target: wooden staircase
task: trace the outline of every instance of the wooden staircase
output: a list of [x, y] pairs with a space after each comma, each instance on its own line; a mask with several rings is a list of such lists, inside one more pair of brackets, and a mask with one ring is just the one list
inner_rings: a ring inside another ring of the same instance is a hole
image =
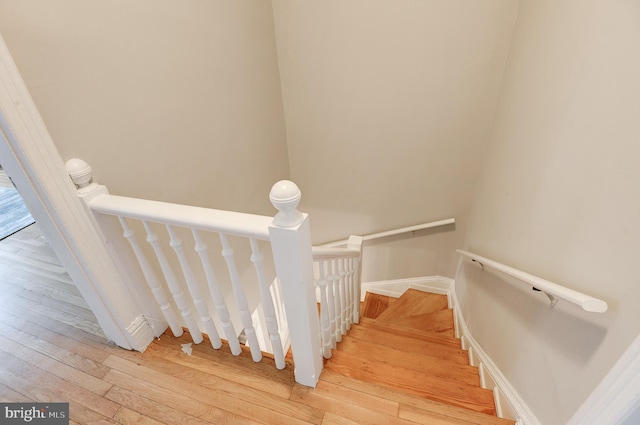
[[373, 385], [431, 401], [429, 412], [437, 416], [425, 417], [425, 423], [452, 424], [513, 424], [514, 422], [497, 417], [492, 391], [481, 388], [477, 367], [469, 366], [467, 352], [461, 349], [460, 341], [454, 336], [453, 313], [448, 307], [446, 296], [428, 293], [410, 289], [398, 299], [367, 293], [361, 312], [361, 319], [359, 325], [354, 325], [332, 353], [332, 358], [325, 361], [325, 372], [340, 375], [350, 379], [360, 381], [364, 385]]

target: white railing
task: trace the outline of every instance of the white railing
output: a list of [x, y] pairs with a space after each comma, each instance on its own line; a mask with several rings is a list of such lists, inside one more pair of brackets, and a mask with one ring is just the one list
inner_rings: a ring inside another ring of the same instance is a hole
[[541, 278], [470, 252], [458, 249], [458, 253], [478, 263], [483, 269], [487, 267], [498, 271], [508, 275], [530, 285], [536, 290], [543, 292], [549, 296], [553, 307], [558, 299], [563, 299], [581, 307], [586, 311], [591, 312], [606, 312], [608, 307], [606, 302]]
[[318, 294], [317, 298], [320, 303], [320, 318], [323, 356], [329, 359], [332, 351], [351, 327], [353, 323], [359, 323], [360, 311], [360, 284], [362, 249], [363, 238], [358, 236], [351, 236], [347, 242], [347, 248], [314, 247], [312, 251], [314, 262], [314, 281]]
[[[424, 230], [434, 228], [451, 225], [455, 225], [455, 217], [411, 226], [385, 231], [362, 236], [363, 242], [378, 239], [410, 233], [413, 233]], [[346, 239], [322, 244], [321, 247], [338, 247], [347, 246], [348, 240]]]
[[[322, 369], [321, 340], [313, 274], [313, 261], [308, 216], [296, 210], [302, 194], [294, 183], [287, 181], [276, 182], [270, 193], [271, 202], [278, 211], [275, 217], [262, 216], [202, 208], [110, 195], [105, 187], [91, 182], [91, 168], [83, 161], [73, 160], [66, 163], [70, 175], [78, 187], [78, 194], [84, 201], [109, 245], [117, 235], [104, 222], [106, 216], [116, 217], [122, 229], [122, 235], [131, 248], [131, 256], [135, 258], [152, 296], [142, 302], [155, 302], [173, 334], [179, 337], [185, 327], [196, 345], [204, 340], [203, 333], [207, 334], [214, 349], [222, 348], [221, 333], [235, 356], [241, 353], [239, 334], [244, 333], [254, 362], [260, 361], [262, 354], [254, 320], [256, 306], [260, 306], [259, 315], [265, 319], [258, 330], [262, 337], [268, 340], [277, 368], [284, 368], [287, 345], [282, 343], [281, 332], [283, 327], [288, 329], [297, 383], [315, 387]], [[344, 300], [350, 299], [359, 288], [357, 264], [350, 256], [332, 261], [331, 272], [339, 277], [332, 283], [339, 293], [351, 291], [338, 298], [341, 308], [345, 308]], [[142, 232], [155, 259], [150, 259], [135, 233], [136, 229]], [[208, 246], [220, 247], [221, 256], [216, 256]], [[121, 250], [115, 256], [127, 255]], [[289, 323], [282, 323], [286, 315]]]

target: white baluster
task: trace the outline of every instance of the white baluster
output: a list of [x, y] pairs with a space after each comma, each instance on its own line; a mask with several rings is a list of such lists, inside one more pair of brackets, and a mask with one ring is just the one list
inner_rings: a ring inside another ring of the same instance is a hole
[[353, 290], [354, 282], [354, 266], [353, 268], [354, 261], [353, 257], [346, 260], [347, 268], [347, 283], [345, 291], [347, 295], [347, 303], [348, 307], [347, 312], [347, 330], [351, 329], [351, 325], [353, 322], [353, 317], [355, 309], [355, 305], [358, 301], [355, 300], [354, 296], [354, 288]]
[[230, 315], [223, 296], [216, 276], [211, 265], [206, 244], [204, 243], [200, 234], [196, 229], [192, 229], [192, 233], [196, 242], [195, 251], [199, 254], [210, 291], [218, 317], [222, 323], [223, 330], [232, 354], [237, 356], [241, 353], [241, 349], [237, 335], [230, 318]]
[[173, 309], [167, 298], [166, 293], [159, 283], [158, 277], [148, 261], [137, 240], [133, 231], [128, 224], [125, 218], [118, 216], [120, 222], [123, 230], [123, 235], [128, 241], [137, 259], [147, 283], [167, 322], [174, 336], [178, 337], [183, 334], [183, 330]]
[[242, 288], [240, 277], [235, 264], [234, 255], [234, 250], [230, 247], [226, 234], [220, 233], [219, 235], [223, 246], [222, 255], [225, 259], [229, 272], [236, 302], [239, 309], [240, 315], [252, 356], [252, 359], [256, 362], [260, 361], [262, 356], [249, 309], [248, 303]]
[[362, 256], [362, 252], [363, 238], [360, 236], [353, 236], [353, 235], [349, 237], [347, 245], [348, 248], [356, 249], [360, 252], [360, 256], [354, 260], [354, 306], [355, 310], [353, 319], [353, 323], [359, 324], [360, 312], [361, 286], [360, 278], [361, 279]]
[[355, 258], [354, 261], [353, 289], [354, 304], [353, 319], [353, 323], [358, 324], [360, 316], [360, 305], [361, 307], [360, 298], [360, 272], [359, 274], [360, 266], [360, 258]]
[[276, 310], [276, 314], [278, 318], [278, 323], [287, 323], [286, 314], [285, 314], [283, 302], [281, 297], [280, 282], [277, 277], [270, 286], [270, 291]]
[[[345, 264], [347, 260], [345, 259], [339, 259], [338, 262], [339, 270], [339, 274], [340, 278], [339, 281], [341, 304], [341, 328], [340, 335], [346, 334], [348, 327], [348, 310], [350, 305], [349, 302], [347, 286], [347, 274]], [[340, 338], [341, 341], [341, 335]]]
[[[335, 312], [336, 319], [335, 324], [334, 337], [336, 342], [340, 342], [342, 338], [342, 329], [343, 293], [344, 292], [342, 288], [341, 281], [339, 266], [340, 260], [335, 258], [332, 262], [332, 267], [334, 279]], [[335, 343], [334, 346], [335, 349]]]
[[214, 349], [219, 349], [222, 345], [219, 335], [211, 318], [205, 302], [202, 297], [198, 284], [194, 276], [183, 249], [181, 240], [176, 236], [174, 228], [170, 225], [166, 225], [167, 230], [170, 237], [170, 244], [177, 256], [184, 275], [187, 286], [197, 312], [199, 313], [200, 319]]
[[309, 222], [308, 216], [296, 210], [301, 197], [300, 189], [291, 181], [280, 181], [273, 186], [270, 195], [270, 200], [278, 212], [269, 228], [269, 232], [277, 275], [282, 286], [282, 294], [291, 337], [291, 346], [295, 367], [294, 373], [296, 382], [306, 386], [315, 387], [319, 379], [323, 364], [319, 323], [313, 276], [313, 263]]
[[158, 237], [147, 221], [142, 221], [147, 233], [147, 240], [153, 248], [164, 275], [169, 289], [190, 333], [194, 343], [198, 344], [203, 341], [203, 337], [191, 313], [176, 277], [170, 264], [165, 255], [159, 242]]
[[273, 303], [264, 270], [263, 261], [263, 256], [260, 251], [256, 239], [250, 239], [252, 254], [251, 259], [257, 274], [262, 303], [267, 329], [277, 369], [282, 369], [286, 366], [284, 354]]
[[325, 261], [323, 260], [318, 261], [319, 275], [318, 285], [321, 296], [321, 305], [320, 310], [321, 320], [323, 357], [328, 359], [332, 357], [332, 349], [331, 336], [330, 321], [327, 297], [327, 281], [325, 275]]
[[337, 316], [335, 288], [336, 276], [333, 271], [333, 262], [330, 260], [325, 260], [327, 263], [327, 269], [328, 273], [327, 278], [327, 291], [328, 309], [330, 321], [330, 339], [332, 348], [336, 348], [336, 342]]

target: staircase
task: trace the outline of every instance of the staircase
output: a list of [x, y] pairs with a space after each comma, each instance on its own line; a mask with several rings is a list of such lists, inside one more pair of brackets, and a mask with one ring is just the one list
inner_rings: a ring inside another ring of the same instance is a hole
[[[96, 224], [119, 221], [121, 227], [101, 225], [101, 230], [113, 248], [110, 252], [126, 267], [114, 274], [108, 293], [113, 296], [130, 293], [134, 281], [140, 294], [150, 293], [154, 296], [138, 299], [139, 305], [123, 308], [119, 322], [133, 325], [108, 337], [124, 348], [145, 351], [157, 335], [146, 317], [168, 323], [171, 345], [195, 343], [199, 351], [210, 345], [212, 368], [218, 355], [225, 359], [230, 351], [237, 362], [264, 360], [294, 377], [281, 394], [298, 408], [302, 404], [317, 410], [318, 415], [305, 422], [319, 425], [365, 423], [380, 425], [414, 423], [443, 424], [514, 424], [496, 417], [492, 392], [480, 387], [477, 369], [468, 365], [467, 355], [454, 335], [452, 311], [448, 310], [446, 297], [410, 290], [397, 300], [369, 294], [359, 312], [363, 237], [350, 236], [345, 247], [312, 247], [308, 215], [296, 210], [302, 194], [293, 181], [279, 181], [273, 186], [268, 198], [278, 211], [275, 217], [246, 214], [110, 195], [106, 187], [91, 182], [91, 168], [81, 161], [72, 166], [71, 176], [78, 187], [78, 194], [94, 216]], [[142, 232], [156, 257], [151, 263], [135, 234], [135, 228]], [[264, 396], [240, 391], [232, 396], [242, 398], [250, 405], [264, 402]], [[261, 411], [245, 416], [263, 423], [285, 423], [271, 420]], [[240, 344], [237, 329], [243, 329], [249, 346]], [[176, 256], [171, 261], [165, 253], [167, 243]], [[282, 410], [283, 417], [292, 417], [289, 403]], [[245, 373], [230, 372], [229, 378], [243, 379]], [[259, 309], [254, 310], [248, 301], [259, 298]], [[277, 381], [274, 369], [266, 381]], [[183, 279], [173, 270], [178, 262]], [[270, 344], [271, 355], [260, 352]], [[131, 282], [116, 277], [132, 276]], [[232, 414], [239, 410], [229, 404]], [[290, 344], [290, 357], [284, 353]], [[158, 265], [164, 280], [158, 277]], [[155, 343], [147, 351], [157, 350]], [[203, 267], [196, 273], [195, 264]]]
[[360, 323], [352, 326], [348, 334], [344, 336], [329, 360], [325, 360], [325, 373], [337, 374], [348, 378], [431, 401], [428, 409], [422, 411], [426, 423], [459, 424], [511, 424], [515, 422], [497, 418], [492, 391], [481, 388], [477, 367], [469, 366], [467, 352], [461, 349], [460, 342], [454, 335], [452, 310], [448, 309], [446, 296], [409, 289], [398, 299], [368, 293], [362, 306]]

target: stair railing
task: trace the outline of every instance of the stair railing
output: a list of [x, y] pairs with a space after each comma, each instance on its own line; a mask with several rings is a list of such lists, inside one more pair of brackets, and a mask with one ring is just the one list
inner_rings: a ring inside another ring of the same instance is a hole
[[521, 282], [529, 285], [536, 291], [542, 292], [546, 294], [550, 301], [552, 309], [557, 303], [558, 299], [563, 299], [581, 307], [584, 311], [591, 312], [604, 313], [608, 310], [608, 305], [604, 300], [598, 299], [542, 278], [511, 267], [498, 262], [464, 250], [457, 249], [456, 252], [463, 256], [480, 265], [481, 269], [490, 268], [515, 278]]
[[317, 289], [317, 298], [319, 302], [323, 358], [331, 358], [333, 350], [347, 332], [353, 323], [359, 323], [361, 294], [360, 293], [361, 284], [360, 280], [363, 238], [359, 236], [351, 236], [347, 242], [347, 248], [313, 247], [314, 271], [315, 275], [314, 282]]
[[[69, 160], [66, 166], [78, 188], [78, 194], [90, 211], [97, 227], [101, 230], [107, 245], [111, 245], [110, 239], [123, 237], [127, 241], [145, 279], [147, 287], [174, 336], [181, 336], [185, 327], [196, 345], [203, 341], [203, 332], [207, 334], [214, 349], [222, 347], [220, 329], [232, 353], [237, 356], [241, 351], [239, 335], [244, 332], [254, 362], [262, 358], [248, 299], [251, 292], [260, 294], [259, 300], [277, 368], [285, 368], [285, 351], [280, 334], [283, 327], [288, 328], [296, 382], [315, 388], [322, 369], [322, 355], [319, 323], [314, 285], [312, 251], [308, 215], [296, 210], [301, 197], [299, 188], [291, 181], [279, 181], [271, 189], [270, 200], [279, 213], [273, 217], [210, 209], [110, 195], [106, 187], [91, 182], [91, 168], [82, 160]], [[227, 269], [222, 272], [215, 270], [212, 252], [205, 243], [212, 240], [222, 247], [221, 254]], [[133, 229], [143, 229], [156, 260], [149, 260]], [[254, 277], [247, 280], [248, 270], [238, 266], [240, 259], [237, 253], [248, 251]], [[336, 270], [341, 282], [347, 278], [346, 268], [352, 269], [355, 265], [336, 260]], [[114, 235], [111, 227], [104, 224], [107, 216], [116, 217], [122, 228], [122, 235]], [[206, 282], [198, 282], [195, 265], [199, 261]], [[276, 304], [281, 295], [285, 315], [279, 313], [281, 306]], [[152, 261], [159, 266], [163, 279], [159, 278]], [[233, 315], [241, 317], [237, 328], [232, 319]], [[268, 261], [275, 277], [265, 271]], [[227, 294], [223, 288], [231, 285], [232, 294]], [[116, 257], [127, 254], [121, 251], [113, 253]], [[245, 244], [237, 252], [235, 247], [241, 243]], [[182, 276], [175, 272], [176, 267], [182, 270]], [[279, 284], [282, 293], [274, 294]], [[130, 285], [138, 284], [129, 276]], [[163, 240], [168, 240], [169, 247], [163, 246]], [[283, 315], [289, 323], [283, 323]], [[272, 255], [263, 255], [268, 250]]]

